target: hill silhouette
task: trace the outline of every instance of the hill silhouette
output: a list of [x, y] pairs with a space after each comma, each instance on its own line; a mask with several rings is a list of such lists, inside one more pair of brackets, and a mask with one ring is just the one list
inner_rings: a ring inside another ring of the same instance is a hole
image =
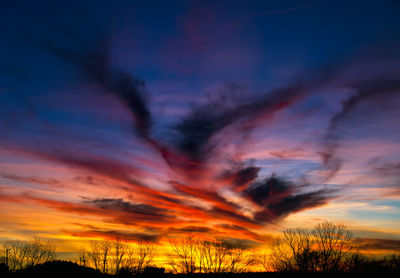
[[76, 278], [80, 277], [93, 278], [102, 278], [111, 277], [111, 275], [103, 273], [97, 270], [79, 265], [75, 263], [68, 261], [64, 261], [56, 260], [58, 261], [53, 261], [31, 267], [15, 272], [12, 277], [67, 277]]

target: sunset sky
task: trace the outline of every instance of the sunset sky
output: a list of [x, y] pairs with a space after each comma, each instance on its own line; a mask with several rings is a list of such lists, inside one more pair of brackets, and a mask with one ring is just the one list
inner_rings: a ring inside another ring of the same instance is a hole
[[144, 238], [161, 245], [170, 239], [192, 232], [220, 237], [245, 239], [257, 246], [267, 246], [284, 228], [309, 227], [324, 220], [343, 224], [352, 230], [361, 250], [373, 253], [400, 251], [400, 1], [377, 1], [10, 1], [0, 3], [0, 210], [0, 240], [41, 238], [54, 241], [61, 256], [69, 257], [88, 240], [119, 236], [134, 241]]

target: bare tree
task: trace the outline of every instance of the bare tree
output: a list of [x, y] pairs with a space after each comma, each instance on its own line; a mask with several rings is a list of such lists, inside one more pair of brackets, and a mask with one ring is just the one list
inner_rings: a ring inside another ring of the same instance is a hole
[[97, 270], [107, 273], [111, 268], [111, 257], [112, 241], [108, 240], [104, 240], [96, 241], [92, 240], [94, 241], [90, 241], [89, 246], [86, 250], [81, 250], [80, 255], [86, 256], [80, 260], [86, 261], [88, 266], [92, 267]]
[[185, 273], [189, 274], [197, 272], [198, 267], [198, 256], [199, 258], [198, 249], [199, 240], [190, 234], [178, 240], [175, 240], [171, 242], [172, 249], [171, 253], [167, 254], [167, 264], [170, 265], [174, 272], [179, 273]]
[[81, 248], [78, 252], [78, 256], [76, 261], [79, 265], [87, 267], [91, 266], [90, 265], [90, 260], [89, 255], [86, 249], [87, 248]]
[[14, 271], [44, 263], [51, 260], [55, 259], [55, 247], [52, 243], [48, 241], [44, 241], [37, 238], [31, 241], [22, 241], [18, 240], [10, 241], [3, 242], [1, 246], [1, 250], [4, 255], [4, 263], [8, 266], [10, 270]]
[[220, 240], [202, 240], [198, 242], [199, 272], [218, 273], [226, 272], [228, 263], [229, 247], [224, 241]]
[[106, 273], [109, 271], [110, 267], [110, 259], [112, 246], [112, 242], [108, 240], [105, 240], [100, 242], [100, 254], [102, 271], [105, 273]]
[[167, 262], [172, 268], [174, 272], [179, 273], [188, 273], [188, 274], [196, 272], [205, 273], [219, 273], [230, 272], [237, 273], [245, 271], [248, 267], [254, 263], [255, 261], [251, 248], [247, 245], [245, 241], [239, 240], [213, 239], [206, 239], [192, 235], [189, 235], [172, 243], [172, 253], [168, 254], [167, 258]]
[[85, 251], [81, 250], [81, 254], [83, 254], [86, 256], [86, 260], [89, 267], [92, 267], [97, 270], [101, 270], [101, 266], [100, 247], [100, 243], [97, 241], [90, 241], [88, 249], [84, 250]]
[[228, 255], [229, 259], [229, 263], [227, 271], [233, 273], [239, 273], [243, 272], [247, 270], [249, 266], [253, 265], [256, 261], [253, 252], [254, 250], [248, 245], [246, 241], [237, 239], [233, 240], [224, 241], [225, 245], [227, 246], [229, 250]]
[[112, 271], [116, 273], [118, 273], [120, 270], [124, 265], [124, 260], [126, 260], [126, 255], [127, 257], [128, 253], [130, 247], [128, 243], [124, 241], [120, 238], [117, 238], [116, 240], [112, 242]]
[[144, 271], [148, 267], [152, 264], [155, 254], [155, 248], [154, 243], [145, 240], [141, 240], [132, 245], [128, 245], [126, 249], [125, 255], [123, 259], [123, 265], [122, 263], [123, 268], [127, 269], [132, 272], [136, 273], [140, 273]]
[[313, 265], [311, 258], [313, 254], [311, 249], [312, 245], [312, 241], [311, 234], [305, 229], [298, 228], [296, 229], [288, 229], [283, 232], [283, 237], [274, 241], [272, 245], [271, 263], [273, 268], [277, 271], [312, 271]]
[[271, 255], [265, 254], [267, 253], [261, 253], [263, 254], [259, 254], [258, 260], [259, 264], [260, 264], [264, 267], [265, 271], [270, 272], [274, 271], [275, 270], [272, 265], [271, 262]]
[[336, 271], [340, 270], [341, 264], [345, 258], [351, 254], [353, 247], [351, 243], [352, 237], [352, 233], [346, 229], [343, 225], [337, 225], [331, 222], [324, 222], [319, 224], [318, 224], [312, 229], [312, 233], [316, 244], [317, 251], [319, 255], [320, 259], [319, 267], [321, 271]]
[[347, 256], [351, 254], [352, 247], [351, 243], [352, 235], [343, 225], [339, 225], [329, 222], [324, 222], [316, 225], [311, 231], [304, 229], [288, 229], [283, 232], [283, 237], [272, 242], [272, 253], [270, 257], [269, 263], [272, 268], [277, 271], [340, 271]]
[[6, 241], [2, 243], [2, 253], [4, 253], [5, 257], [5, 262], [8, 266], [11, 271], [15, 271], [23, 268], [25, 265], [27, 254], [27, 242], [23, 241], [15, 240], [13, 241]]
[[27, 260], [26, 265], [27, 267], [32, 266], [53, 260], [55, 257], [55, 246], [51, 242], [42, 240], [37, 238], [35, 238], [35, 239], [27, 244], [27, 254], [26, 258]]
[[90, 241], [88, 248], [81, 249], [78, 253], [77, 262], [81, 265], [91, 267], [106, 273], [113, 274], [118, 273], [123, 268], [132, 272], [141, 272], [150, 265], [154, 257], [154, 246], [151, 242], [141, 241], [135, 244], [129, 243], [120, 238], [113, 240]]
[[135, 251], [137, 260], [136, 259], [137, 262], [135, 266], [135, 271], [141, 273], [145, 268], [149, 267], [153, 260], [155, 255], [155, 251], [154, 244], [151, 242], [144, 240], [140, 240], [136, 245]]

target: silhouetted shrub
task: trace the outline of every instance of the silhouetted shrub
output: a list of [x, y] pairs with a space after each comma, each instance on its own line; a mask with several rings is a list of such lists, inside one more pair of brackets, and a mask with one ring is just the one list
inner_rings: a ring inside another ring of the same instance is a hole
[[146, 267], [143, 272], [143, 276], [150, 277], [160, 277], [164, 275], [165, 269], [163, 268], [156, 267], [152, 267], [148, 266], [150, 267]]
[[383, 273], [396, 272], [400, 272], [400, 255], [394, 255], [388, 256], [381, 258], [368, 257], [359, 253], [355, 253], [345, 262], [346, 266], [346, 271], [353, 272], [378, 272]]
[[130, 278], [134, 277], [134, 276], [130, 270], [124, 267], [122, 268], [116, 273], [116, 277], [121, 278]]

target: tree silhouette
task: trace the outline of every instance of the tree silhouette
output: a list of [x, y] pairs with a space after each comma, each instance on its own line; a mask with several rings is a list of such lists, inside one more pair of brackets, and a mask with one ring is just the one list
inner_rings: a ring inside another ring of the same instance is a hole
[[127, 249], [127, 257], [125, 261], [124, 259], [123, 267], [130, 270], [132, 272], [138, 273], [142, 273], [146, 269], [151, 266], [155, 255], [155, 248], [153, 243], [145, 240], [141, 240], [135, 244], [133, 248], [129, 247]]
[[[272, 242], [270, 255], [260, 254], [244, 240], [220, 238], [192, 233], [171, 242], [170, 251], [166, 256], [169, 265], [175, 273], [191, 274], [200, 273], [225, 274], [247, 272], [250, 266], [257, 264], [264, 266], [266, 271], [289, 272], [301, 271], [306, 272], [378, 272], [387, 273], [400, 271], [400, 254], [383, 257], [370, 257], [357, 252], [353, 245], [352, 234], [345, 226], [326, 221], [316, 225], [310, 230], [299, 228], [284, 230], [282, 236]], [[0, 276], [15, 275], [11, 272], [17, 272], [24, 276], [30, 277], [40, 273], [46, 273], [50, 271], [56, 275], [58, 267], [63, 267], [66, 272], [69, 266], [74, 271], [86, 272], [95, 277], [131, 277], [135, 274], [139, 277], [156, 276], [164, 276], [164, 268], [151, 266], [156, 252], [155, 245], [151, 242], [143, 240], [134, 243], [118, 238], [114, 240], [104, 240], [90, 241], [86, 248], [82, 248], [78, 253], [76, 264], [59, 261], [55, 261], [55, 248], [52, 243], [38, 239], [30, 241], [5, 241], [0, 244]]]
[[0, 249], [1, 249], [2, 259], [3, 263], [6, 264], [11, 271], [15, 271], [20, 270], [27, 267], [30, 267], [47, 262], [55, 259], [55, 246], [50, 242], [35, 238], [34, 240], [30, 241], [12, 240], [14, 241], [6, 241], [2, 243]]
[[229, 240], [225, 239], [217, 239], [203, 238], [190, 234], [185, 237], [172, 242], [172, 252], [167, 255], [167, 262], [176, 273], [184, 273], [188, 274], [197, 272], [200, 273], [239, 273], [245, 271], [248, 267], [256, 262], [251, 248], [242, 240], [233, 239]]
[[89, 246], [78, 251], [77, 263], [83, 266], [91, 267], [104, 273], [114, 274], [119, 273], [122, 268], [133, 273], [140, 273], [150, 266], [154, 257], [154, 245], [150, 242], [143, 240], [133, 244], [125, 241], [119, 238], [112, 240], [90, 241]]
[[188, 274], [195, 273], [199, 266], [198, 264], [200, 256], [198, 247], [200, 242], [199, 243], [199, 239], [190, 234], [180, 239], [172, 241], [171, 244], [172, 251], [167, 256], [167, 264], [172, 268], [174, 272], [179, 273], [184, 273]]
[[353, 236], [351, 232], [347, 230], [343, 225], [336, 225], [333, 223], [327, 221], [316, 225], [312, 230], [313, 239], [314, 239], [318, 254], [319, 258], [319, 262], [318, 266], [320, 271], [336, 271], [340, 270], [341, 264], [350, 255], [353, 248], [351, 241]]
[[352, 254], [352, 234], [342, 225], [337, 225], [331, 222], [325, 222], [317, 224], [311, 231], [302, 228], [288, 229], [283, 232], [283, 236], [272, 243], [272, 251], [269, 265], [264, 261], [265, 269], [273, 269], [277, 271], [339, 271], [343, 270], [345, 264]]
[[240, 240], [236, 239], [237, 240], [228, 240], [224, 243], [228, 245], [229, 250], [228, 257], [229, 255], [228, 268], [228, 272], [233, 273], [240, 273], [246, 271], [250, 265], [256, 264], [256, 260], [254, 255], [254, 251], [244, 240]]

